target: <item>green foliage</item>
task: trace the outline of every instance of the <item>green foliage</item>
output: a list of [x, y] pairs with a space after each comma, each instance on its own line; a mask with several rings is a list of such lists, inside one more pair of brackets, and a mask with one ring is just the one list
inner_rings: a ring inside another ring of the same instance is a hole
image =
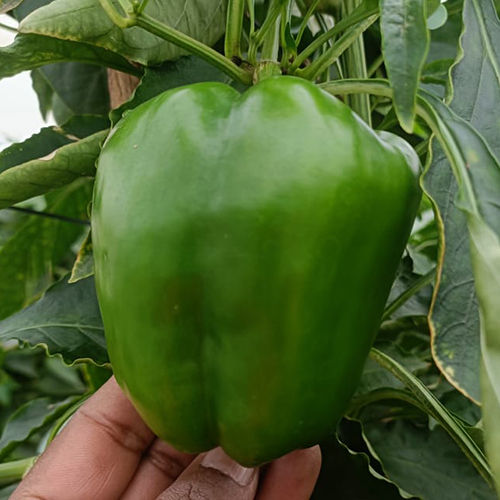
[[[120, 54], [129, 59], [142, 64], [152, 64], [174, 59], [185, 53], [175, 46], [139, 28], [132, 28], [124, 31], [114, 25], [101, 6], [99, 0], [57, 0], [35, 11], [22, 21], [20, 29], [22, 33], [36, 34], [95, 45]], [[166, 0], [149, 2], [146, 10], [147, 14], [201, 41], [211, 45], [216, 42], [223, 33], [225, 24], [226, 2], [219, 0], [196, 0], [188, 2], [173, 2]]]
[[[256, 62], [262, 50], [275, 56], [272, 68], [309, 78], [335, 92], [377, 128], [399, 134], [414, 146], [427, 169], [422, 182], [427, 192], [393, 284], [375, 346], [384, 357], [368, 358], [359, 386], [336, 433], [322, 443], [323, 467], [313, 498], [374, 500], [416, 497], [427, 500], [496, 497], [488, 484], [500, 476], [500, 326], [498, 318], [500, 290], [500, 106], [500, 43], [499, 2], [491, 0], [436, 0], [388, 1], [321, 0], [305, 20], [311, 0], [293, 2], [297, 8], [281, 10], [264, 31], [270, 2], [248, 2], [234, 58], [222, 66], [203, 44], [190, 55], [175, 40], [162, 38], [162, 24], [208, 45], [222, 58], [226, 2], [218, 0], [184, 2], [150, 1], [145, 14], [161, 22], [155, 35], [138, 26], [122, 29], [114, 25], [97, 0], [0, 0], [0, 9], [22, 22], [13, 44], [0, 48], [0, 79], [30, 70], [42, 117], [54, 116], [58, 127], [46, 127], [33, 136], [0, 152], [0, 335], [0, 499], [9, 497], [21, 475], [88, 395], [99, 388], [111, 374], [93, 279], [92, 237], [88, 227], [96, 162], [109, 128], [135, 107], [168, 89], [203, 81], [221, 81], [243, 92], [253, 76], [264, 74], [247, 55], [257, 38]], [[136, 92], [121, 106], [110, 111], [107, 77], [108, 67], [140, 78]], [[400, 366], [397, 377], [389, 366]], [[231, 28], [238, 37], [238, 23]], [[482, 462], [487, 451], [490, 464]]]
[[422, 69], [428, 50], [429, 36], [426, 24], [425, 0], [381, 0], [381, 22], [382, 44], [385, 65], [387, 70], [388, 76], [394, 91], [394, 104], [397, 115], [404, 130], [411, 134], [415, 117], [416, 99], [416, 94]]

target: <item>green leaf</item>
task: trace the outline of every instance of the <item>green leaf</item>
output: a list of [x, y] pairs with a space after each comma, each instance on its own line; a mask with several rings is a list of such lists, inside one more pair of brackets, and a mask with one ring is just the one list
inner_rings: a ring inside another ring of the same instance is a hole
[[114, 124], [119, 120], [125, 111], [132, 109], [144, 102], [169, 89], [198, 82], [209, 81], [220, 81], [226, 83], [230, 83], [230, 78], [219, 70], [196, 56], [185, 56], [174, 62], [168, 62], [157, 68], [146, 68], [142, 79], [131, 98], [118, 108], [111, 111], [111, 118]]
[[104, 332], [95, 290], [93, 278], [86, 278], [72, 284], [67, 283], [65, 279], [52, 286], [41, 299], [14, 315], [0, 322], [0, 340], [16, 339], [32, 346], [43, 345], [50, 355], [58, 354], [69, 364], [85, 361], [92, 361], [101, 365], [108, 362]]
[[15, 39], [13, 43], [6, 47], [0, 47], [0, 78], [12, 76], [23, 71], [41, 67], [48, 64], [73, 61], [109, 67], [128, 73], [140, 76], [141, 71], [129, 63], [124, 57], [99, 47], [81, 43], [38, 35], [26, 35], [20, 34]]
[[[445, 24], [439, 28], [430, 32], [430, 37], [431, 41], [427, 59], [427, 63], [442, 59], [450, 59], [454, 60], [456, 58], [458, 49], [458, 42], [462, 29], [462, 14], [461, 9], [455, 10], [449, 9], [447, 20]], [[450, 2], [448, 2], [444, 4], [445, 8]]]
[[[34, 215], [30, 215], [24, 219], [13, 234], [0, 246], [0, 297], [0, 318], [4, 318], [25, 306], [46, 289], [54, 279], [54, 267], [64, 266], [65, 259], [72, 255], [70, 247], [83, 232], [83, 226], [63, 220]], [[91, 195], [91, 183], [85, 179], [81, 179], [64, 188], [47, 195], [46, 211], [52, 214], [84, 220], [87, 216], [87, 210]]]
[[103, 67], [75, 62], [50, 64], [43, 67], [38, 70], [52, 90], [71, 112], [74, 115], [83, 115], [87, 114], [96, 115], [104, 115], [108, 113], [109, 109], [109, 97], [107, 81], [107, 71]]
[[446, 23], [448, 16], [447, 8], [443, 5], [439, 5], [436, 11], [432, 13], [432, 14], [427, 20], [427, 26], [429, 30], [434, 30], [439, 28]]
[[[20, 32], [51, 36], [67, 40], [90, 43], [121, 54], [127, 58], [145, 65], [174, 59], [185, 53], [177, 47], [137, 27], [120, 30], [108, 17], [98, 0], [56, 0], [50, 4], [35, 11], [23, 20], [20, 27]], [[167, 0], [159, 0], [148, 3], [145, 13], [154, 18], [208, 45], [214, 44], [224, 33], [227, 2], [222, 0], [192, 0], [188, 2], [174, 2]]]
[[14, 11], [15, 18], [19, 21], [35, 10], [45, 5], [49, 4], [53, 0], [24, 0], [18, 5]]
[[428, 17], [432, 15], [438, 8], [441, 4], [440, 5], [440, 0], [426, 0], [426, 13]]
[[9, 500], [9, 499], [14, 491], [17, 487], [19, 483], [14, 483], [16, 484], [10, 485], [8, 486], [0, 489], [0, 500]]
[[409, 133], [413, 132], [416, 108], [416, 95], [423, 66], [426, 59], [429, 43], [429, 35], [426, 24], [424, 0], [381, 0], [381, 23], [382, 43], [385, 65], [394, 94], [394, 104], [398, 118], [403, 129]]
[[496, 496], [494, 492], [481, 477], [445, 432], [439, 426], [432, 430], [409, 421], [386, 419], [382, 421], [375, 421], [367, 418], [363, 423], [364, 436], [369, 447], [375, 454], [387, 476], [407, 492], [424, 500], [469, 500], [473, 498], [479, 500], [495, 500]]
[[[365, 363], [361, 378], [355, 394], [355, 398], [359, 398], [381, 389], [404, 389], [404, 384], [389, 371], [383, 367], [372, 358], [368, 358]], [[383, 351], [401, 364], [407, 370], [413, 374], [428, 368], [429, 363], [412, 353], [405, 353], [395, 345], [391, 344], [387, 344], [383, 346]]]
[[95, 163], [100, 152], [101, 145], [107, 135], [108, 131], [101, 131], [81, 140], [65, 145], [54, 151], [47, 157], [27, 162], [8, 169], [0, 174], [0, 209], [8, 207], [19, 202], [61, 187], [66, 185], [81, 177], [92, 177], [95, 173]]
[[21, 443], [27, 440], [30, 436], [55, 420], [69, 407], [75, 402], [75, 398], [71, 398], [54, 404], [49, 398], [38, 398], [24, 404], [15, 412], [11, 416], [7, 422], [0, 439], [0, 460], [2, 460], [11, 453], [13, 449]]
[[[396, 486], [371, 467], [368, 449], [361, 451], [355, 447], [361, 439], [361, 434], [353, 436], [353, 444], [346, 438], [351, 438], [352, 431], [351, 427], [361, 427], [357, 423], [344, 420], [339, 425], [338, 437], [334, 436], [320, 443], [322, 455], [322, 464], [321, 471], [312, 496], [312, 500], [358, 500], [399, 500], [401, 497]], [[349, 426], [346, 432], [346, 422]]]
[[39, 376], [32, 384], [32, 388], [38, 393], [54, 398], [62, 399], [62, 398], [74, 395], [81, 395], [87, 390], [86, 386], [82, 380], [80, 371], [77, 367], [69, 366], [59, 357], [46, 357], [44, 352], [43, 371]]
[[[386, 319], [387, 309], [397, 301], [404, 297], [408, 290], [417, 285], [421, 282], [423, 277], [413, 272], [413, 262], [409, 257], [405, 257], [402, 261], [394, 282], [389, 296], [387, 301], [386, 312], [383, 319]], [[432, 289], [430, 284], [426, 284], [420, 288], [390, 315], [391, 318], [400, 318], [406, 316], [426, 316], [428, 311], [431, 298]]]
[[82, 279], [90, 277], [94, 274], [94, 269], [93, 250], [91, 233], [90, 230], [82, 245], [78, 253], [77, 258], [73, 266], [69, 283], [74, 283]]
[[[441, 267], [440, 285], [434, 298], [431, 320], [434, 333], [433, 342], [436, 359], [449, 380], [476, 401], [480, 400], [480, 386], [478, 368], [480, 360], [479, 313], [470, 258], [470, 244], [468, 235], [464, 230], [467, 224], [466, 215], [461, 211], [460, 202], [457, 198], [458, 186], [442, 147], [435, 145], [433, 149], [433, 161], [424, 179], [425, 188], [437, 204], [443, 229], [440, 259]], [[490, 1], [479, 3], [467, 0], [464, 4], [464, 32], [461, 38], [461, 59], [452, 69], [453, 97], [449, 107], [480, 132], [496, 156], [500, 158], [500, 75], [498, 69], [500, 62], [500, 25]], [[476, 198], [498, 203], [500, 188], [489, 176], [476, 191]], [[477, 141], [466, 136], [458, 130], [456, 140], [471, 148]], [[487, 166], [474, 161], [477, 171], [487, 171]], [[485, 210], [492, 213], [491, 219], [495, 220], [495, 209], [491, 207]], [[451, 118], [450, 125], [456, 122]], [[457, 127], [464, 128], [460, 123]]]
[[0, 152], [0, 173], [20, 164], [48, 155], [57, 149], [73, 142], [73, 139], [63, 132], [62, 130], [55, 127], [46, 127], [23, 142], [13, 144]]
[[[441, 145], [447, 148], [448, 158], [459, 184], [459, 206], [465, 213], [470, 235], [471, 258], [480, 311], [482, 358], [484, 368], [482, 384], [484, 403], [486, 446], [497, 483], [500, 488], [500, 422], [497, 418], [500, 405], [500, 325], [498, 313], [498, 298], [500, 294], [500, 203], [498, 202], [500, 189], [500, 164], [494, 156], [484, 140], [467, 122], [462, 121], [438, 100], [429, 95], [427, 99], [432, 108], [427, 111], [436, 114], [433, 118]], [[488, 17], [486, 8], [484, 12], [477, 1], [471, 0], [470, 6], [483, 22], [482, 26], [487, 27], [490, 21], [498, 23], [498, 19]]]
[[37, 95], [39, 107], [40, 112], [44, 120], [47, 121], [48, 114], [54, 105], [52, 103], [54, 95], [54, 91], [41, 72], [40, 69], [35, 69], [31, 71], [32, 86]]
[[110, 121], [107, 116], [97, 115], [82, 115], [80, 116], [74, 116], [60, 127], [64, 130], [64, 132], [69, 135], [80, 139], [87, 137], [97, 132], [110, 128]]
[[0, 0], [0, 14], [3, 14], [13, 9], [19, 5], [24, 0]]
[[482, 451], [468, 433], [464, 425], [450, 413], [420, 379], [416, 377], [397, 361], [378, 349], [372, 348], [369, 356], [389, 371], [403, 383], [412, 396], [409, 401], [417, 407], [435, 419], [455, 442], [468, 459], [471, 466], [473, 465], [483, 478], [491, 484], [493, 480], [491, 476], [491, 471]]

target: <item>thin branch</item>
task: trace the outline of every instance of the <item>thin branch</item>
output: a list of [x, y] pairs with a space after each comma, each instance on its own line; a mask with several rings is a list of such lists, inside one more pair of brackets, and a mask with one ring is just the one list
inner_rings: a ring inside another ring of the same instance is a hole
[[65, 222], [82, 225], [89, 226], [91, 221], [80, 219], [78, 219], [58, 214], [51, 213], [47, 212], [43, 212], [27, 208], [21, 207], [9, 207], [6, 209], [10, 210], [25, 213], [31, 215], [39, 216], [59, 220]]

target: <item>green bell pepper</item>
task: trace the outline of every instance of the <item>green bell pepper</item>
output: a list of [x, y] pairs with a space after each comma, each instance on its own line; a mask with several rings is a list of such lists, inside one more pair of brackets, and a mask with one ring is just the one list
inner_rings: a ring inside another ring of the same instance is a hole
[[385, 303], [419, 203], [418, 160], [410, 146], [394, 135], [378, 136], [345, 105], [307, 81], [292, 77], [270, 77], [242, 94], [222, 83], [200, 83], [168, 91], [141, 105], [123, 118], [110, 135], [99, 159], [92, 218], [97, 290], [115, 377], [153, 432], [182, 451], [200, 452], [219, 445], [239, 463], [253, 467], [300, 447], [308, 447], [334, 431], [358, 382], [367, 355], [378, 328]]

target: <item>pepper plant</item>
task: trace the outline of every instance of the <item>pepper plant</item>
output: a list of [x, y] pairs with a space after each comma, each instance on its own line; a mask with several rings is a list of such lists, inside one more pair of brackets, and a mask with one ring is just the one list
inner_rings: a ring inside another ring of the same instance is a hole
[[[0, 11], [19, 21], [13, 45], [0, 48], [0, 78], [30, 70], [42, 115], [57, 121], [23, 142], [12, 144], [0, 153], [0, 337], [2, 344], [0, 391], [0, 482], [5, 499], [75, 411], [112, 373], [101, 314], [117, 376], [142, 406], [159, 399], [155, 378], [175, 381], [181, 371], [133, 371], [131, 358], [166, 350], [157, 336], [131, 336], [116, 318], [132, 313], [162, 327], [181, 317], [181, 331], [210, 331], [230, 322], [242, 327], [262, 325], [244, 339], [248, 353], [265, 337], [275, 340], [251, 356], [261, 372], [254, 382], [272, 379], [273, 359], [290, 354], [290, 338], [314, 357], [288, 371], [287, 399], [278, 401], [281, 386], [269, 391], [269, 412], [260, 433], [230, 436], [226, 449], [240, 441], [265, 452], [254, 459], [232, 450], [240, 462], [259, 463], [320, 439], [324, 464], [313, 498], [352, 498], [493, 499], [500, 484], [500, 101], [500, 6], [492, 0], [189, 0], [181, 3], [165, 0], [0, 0]], [[387, 168], [419, 155], [420, 202]], [[283, 426], [278, 402], [325, 429], [312, 438], [301, 426]], [[221, 371], [200, 373], [220, 388], [226, 373], [248, 375], [229, 347]], [[254, 290], [259, 279], [269, 279], [267, 295], [253, 299], [247, 310], [239, 302], [242, 276]], [[240, 395], [225, 389], [214, 405], [234, 422]], [[222, 298], [223, 307], [202, 315], [199, 275], [213, 297]], [[179, 337], [166, 343], [173, 366], [194, 344]], [[334, 163], [337, 172], [357, 171], [355, 176], [329, 190], [325, 169]], [[243, 164], [247, 189], [235, 176], [218, 174], [218, 165]], [[195, 306], [186, 315], [169, 302], [171, 294]], [[359, 325], [358, 337], [352, 332], [338, 344], [337, 333], [348, 324]], [[165, 163], [190, 167], [169, 177], [159, 166]], [[294, 214], [295, 239], [286, 232], [284, 214]], [[269, 304], [298, 313], [282, 320]], [[231, 261], [235, 247], [255, 260]], [[323, 189], [308, 197], [312, 179], [320, 179]], [[362, 333], [367, 318], [376, 323], [373, 335]], [[160, 261], [155, 245], [169, 250], [167, 261]], [[346, 117], [324, 137], [325, 124]], [[195, 401], [190, 387], [175, 396]], [[288, 444], [273, 443], [273, 428]], [[192, 280], [175, 282], [179, 269]], [[213, 195], [225, 184], [224, 202]], [[341, 408], [334, 419], [329, 401]], [[330, 267], [326, 251], [339, 258]], [[149, 270], [165, 278], [159, 282], [148, 275]], [[321, 343], [312, 336], [321, 324]], [[167, 225], [169, 214], [184, 214]], [[222, 127], [221, 115], [235, 119]], [[328, 375], [345, 366], [338, 379]], [[252, 202], [265, 193], [266, 204]], [[336, 324], [335, 306], [344, 319]], [[344, 152], [355, 143], [355, 156]], [[228, 336], [219, 345], [232, 346]], [[334, 286], [328, 279], [336, 268]]]

